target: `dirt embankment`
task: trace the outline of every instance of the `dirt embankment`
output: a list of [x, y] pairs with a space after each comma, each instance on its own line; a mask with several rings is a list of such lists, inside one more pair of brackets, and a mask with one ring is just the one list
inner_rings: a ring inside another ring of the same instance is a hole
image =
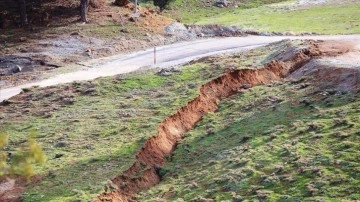
[[149, 138], [142, 149], [137, 154], [135, 163], [127, 170], [122, 174], [114, 178], [112, 181], [116, 188], [110, 192], [103, 192], [95, 201], [129, 201], [134, 194], [144, 189], [146, 189], [160, 182], [159, 170], [165, 162], [167, 157], [175, 150], [177, 142], [181, 139], [186, 132], [193, 128], [198, 121], [207, 113], [216, 110], [220, 100], [242, 91], [253, 86], [269, 83], [279, 80], [287, 76], [307, 63], [314, 57], [335, 55], [346, 52], [350, 49], [341, 45], [332, 45], [333, 48], [326, 51], [320, 49], [327, 44], [321, 43], [310, 42], [309, 48], [298, 51], [294, 51], [291, 56], [282, 61], [278, 60], [274, 60], [259, 69], [251, 69], [233, 70], [203, 85], [200, 90], [200, 95], [159, 124], [156, 136]]

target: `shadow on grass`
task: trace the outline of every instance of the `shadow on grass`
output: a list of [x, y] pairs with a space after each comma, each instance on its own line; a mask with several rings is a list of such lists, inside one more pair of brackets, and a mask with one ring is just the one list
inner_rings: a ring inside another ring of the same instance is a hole
[[24, 195], [24, 201], [89, 201], [99, 193], [104, 192], [104, 186], [108, 180], [120, 174], [124, 170], [131, 166], [135, 159], [134, 160], [135, 155], [139, 149], [143, 144], [142, 140], [134, 143], [118, 149], [120, 150], [108, 155], [96, 155], [92, 158], [75, 162], [70, 165], [64, 166], [64, 168], [51, 170], [47, 173], [43, 174], [45, 175], [41, 182], [30, 187], [27, 187], [26, 193]]

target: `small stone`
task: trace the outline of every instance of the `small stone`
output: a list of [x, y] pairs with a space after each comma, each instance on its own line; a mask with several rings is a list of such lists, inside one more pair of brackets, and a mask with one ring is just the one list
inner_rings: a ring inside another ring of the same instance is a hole
[[241, 86], [241, 87], [245, 89], [248, 89], [252, 87], [251, 84], [246, 83]]
[[28, 39], [25, 37], [20, 37], [19, 41], [22, 42], [24, 42]]
[[96, 88], [87, 88], [89, 89], [85, 89], [82, 91], [82, 95], [94, 95], [95, 92], [96, 94]]
[[290, 36], [295, 36], [296, 34], [294, 32], [290, 31], [288, 32], [286, 32], [285, 35]]
[[136, 22], [137, 20], [137, 18], [135, 17], [130, 17], [129, 20], [131, 22]]
[[53, 178], [57, 177], [56, 176], [55, 171], [51, 170], [48, 172], [48, 177]]
[[309, 106], [311, 103], [312, 102], [308, 99], [303, 99], [299, 102], [306, 105], [307, 106]]
[[72, 105], [74, 102], [75, 101], [71, 98], [63, 98], [63, 103], [66, 105]]
[[243, 200], [242, 196], [238, 195], [236, 195], [232, 197], [232, 201], [235, 202], [239, 202], [243, 201]]
[[55, 154], [55, 158], [60, 158], [65, 154], [62, 154], [58, 153], [60, 154]]
[[68, 145], [64, 142], [58, 142], [53, 146], [58, 147], [65, 147]]
[[125, 33], [129, 33], [129, 30], [127, 29], [120, 29], [120, 32]]

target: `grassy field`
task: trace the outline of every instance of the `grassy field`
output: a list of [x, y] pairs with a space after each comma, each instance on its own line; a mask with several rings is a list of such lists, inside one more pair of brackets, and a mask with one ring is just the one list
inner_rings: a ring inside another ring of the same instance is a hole
[[[204, 19], [220, 16], [233, 11], [253, 8], [257, 8], [263, 5], [282, 2], [287, 0], [238, 0], [232, 1], [233, 5], [229, 7], [219, 8], [215, 6], [213, 1], [209, 1], [205, 2], [204, 1], [188, 0], [176, 0], [172, 1], [170, 0], [167, 9], [164, 13], [170, 17], [174, 19], [178, 19], [185, 23], [193, 23], [198, 21]], [[236, 3], [237, 8], [234, 7]]]
[[282, 10], [274, 8], [265, 7], [250, 9], [233, 11], [214, 16], [215, 17], [204, 18], [193, 21], [198, 24], [213, 24], [234, 25], [261, 31], [269, 31], [286, 32], [291, 31], [295, 33], [308, 32], [314, 32], [324, 34], [337, 34], [341, 33], [346, 34], [351, 34], [360, 33], [360, 21], [358, 17], [360, 14], [360, 4], [341, 4], [335, 5], [318, 6], [310, 8], [298, 10]]
[[38, 134], [36, 139], [42, 146], [47, 156], [47, 161], [45, 167], [38, 167], [36, 171], [42, 178], [41, 182], [29, 185], [24, 197], [24, 201], [88, 201], [102, 191], [107, 180], [116, 176], [132, 164], [136, 153], [149, 136], [155, 135], [157, 124], [196, 96], [200, 85], [224, 72], [224, 68], [231, 66], [235, 68], [257, 66], [266, 62], [272, 54], [281, 48], [289, 42], [283, 42], [275, 45], [228, 57], [224, 57], [220, 60], [211, 58], [205, 62], [191, 64], [181, 68], [179, 72], [174, 72], [170, 75], [164, 76], [157, 75], [155, 70], [108, 78], [104, 78], [89, 82], [75, 83], [42, 89], [33, 88], [24, 96], [31, 96], [31, 101], [20, 100], [0, 111], [1, 131], [10, 135], [10, 143], [7, 152], [15, 152], [14, 148], [24, 143], [28, 134], [35, 130]]
[[[44, 177], [42, 181], [29, 189], [25, 197], [25, 201], [62, 201], [84, 197], [92, 197], [103, 190], [103, 186], [107, 179], [114, 177], [120, 172], [130, 166], [137, 151], [143, 144], [147, 137], [153, 135], [158, 123], [197, 94], [197, 88], [201, 83], [201, 79], [196, 82], [198, 78], [206, 79], [211, 72], [201, 71], [202, 66], [192, 66], [194, 67], [168, 77], [156, 76], [153, 71], [149, 74], [135, 74], [127, 76], [123, 79], [116, 78], [101, 79], [92, 83], [90, 89], [95, 90], [95, 95], [75, 96], [73, 104], [60, 107], [48, 115], [38, 112], [23, 115], [21, 119], [12, 119], [4, 121], [2, 125], [7, 134], [11, 134], [10, 140], [12, 145], [20, 144], [28, 132], [35, 129], [39, 133], [37, 141], [42, 144], [47, 155], [48, 159], [46, 167], [38, 170]], [[53, 102], [67, 92], [60, 92], [67, 86], [59, 86], [44, 94], [44, 91], [37, 89], [32, 90], [33, 97], [39, 97], [38, 101], [32, 101], [33, 108], [39, 109], [43, 105], [53, 105]], [[69, 86], [79, 89], [89, 89], [89, 83], [74, 83]], [[53, 93], [56, 88], [59, 92]]]
[[[160, 172], [163, 180], [160, 184], [137, 196], [138, 201], [351, 201], [359, 200], [360, 196], [357, 190], [360, 184], [359, 175], [360, 164], [358, 160], [360, 148], [360, 92], [343, 94], [322, 94], [314, 88], [305, 86], [301, 83], [287, 82], [264, 86], [256, 87], [243, 94], [239, 94], [226, 99], [221, 104], [217, 112], [208, 114], [178, 145], [176, 150]], [[300, 100], [309, 100], [310, 105], [303, 104]]]
[[280, 5], [266, 5], [283, 1], [244, 1], [240, 2], [234, 1], [239, 7], [231, 6], [227, 8], [220, 8], [216, 7], [211, 4], [205, 4], [199, 1], [178, 1], [170, 2], [168, 15], [173, 18], [178, 19], [185, 23], [192, 24], [219, 24], [228, 26], [233, 25], [260, 31], [274, 32], [295, 32], [293, 33], [315, 32], [321, 34], [351, 34], [360, 33], [360, 21], [358, 17], [360, 14], [360, 3], [345, 3], [302, 6], [287, 6], [285, 2]]

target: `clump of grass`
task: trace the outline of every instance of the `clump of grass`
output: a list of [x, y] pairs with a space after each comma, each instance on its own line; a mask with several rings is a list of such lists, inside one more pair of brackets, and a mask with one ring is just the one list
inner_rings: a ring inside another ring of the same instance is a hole
[[308, 124], [308, 131], [316, 131], [314, 132], [320, 131], [323, 127], [324, 129], [325, 125], [321, 123], [316, 122], [312, 122]]

